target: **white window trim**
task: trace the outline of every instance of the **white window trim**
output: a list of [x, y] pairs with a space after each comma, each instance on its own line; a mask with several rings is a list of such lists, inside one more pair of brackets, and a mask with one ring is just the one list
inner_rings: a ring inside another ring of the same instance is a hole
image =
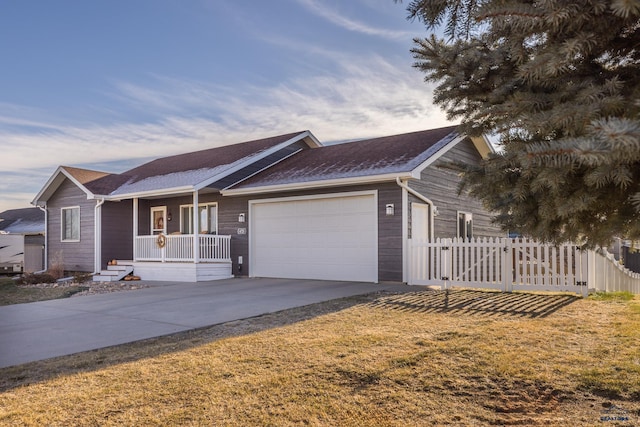
[[466, 235], [462, 236], [461, 234], [460, 225], [460, 216], [462, 213], [465, 217], [465, 222], [466, 224], [467, 220], [468, 217], [471, 222], [471, 238], [475, 237], [474, 236], [473, 227], [473, 215], [471, 212], [465, 211], [457, 211], [456, 216], [456, 237], [461, 238], [468, 239], [467, 234], [469, 233], [463, 233]]
[[[218, 233], [219, 227], [219, 211], [218, 202], [205, 202], [203, 203], [198, 203], [198, 207], [206, 207], [215, 206], [217, 211], [216, 214], [216, 220], [215, 225], [216, 229], [216, 233]], [[182, 229], [183, 225], [183, 208], [193, 208], [193, 203], [190, 204], [184, 204], [179, 206], [180, 223], [180, 233], [186, 234], [186, 232]], [[193, 227], [193, 216], [191, 213], [189, 216], [189, 223], [192, 229]]]
[[[156, 231], [166, 235], [167, 229], [167, 206], [155, 206], [150, 208], [150, 232], [152, 236]], [[163, 230], [154, 227], [154, 212], [162, 212], [163, 216], [162, 215], [163, 221]]]
[[[60, 241], [70, 243], [77, 242], [81, 242], [81, 210], [80, 206], [69, 206], [60, 208]], [[64, 239], [64, 216], [63, 211], [67, 210], [71, 210], [74, 209], [78, 209], [78, 239]]]

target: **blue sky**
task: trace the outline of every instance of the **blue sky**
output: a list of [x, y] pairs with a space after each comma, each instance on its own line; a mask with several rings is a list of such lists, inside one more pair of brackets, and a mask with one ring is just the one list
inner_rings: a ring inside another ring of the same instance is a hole
[[412, 38], [426, 36], [424, 25], [406, 20], [405, 5], [389, 0], [272, 0], [266, 1], [232, 0], [55, 0], [25, 0], [0, 2], [0, 159], [0, 210], [26, 207], [60, 164], [118, 173], [153, 158], [306, 129], [310, 129], [323, 143], [400, 133], [448, 125], [445, 114], [431, 104], [431, 88], [423, 82], [423, 76], [412, 67]]

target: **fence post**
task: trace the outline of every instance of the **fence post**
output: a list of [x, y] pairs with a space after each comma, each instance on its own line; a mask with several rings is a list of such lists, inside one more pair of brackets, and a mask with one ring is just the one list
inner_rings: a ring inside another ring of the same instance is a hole
[[513, 249], [511, 243], [512, 243], [511, 239], [505, 239], [503, 238], [499, 240], [503, 243], [503, 248], [501, 254], [502, 276], [502, 286], [503, 292], [512, 292], [513, 288]]
[[413, 249], [412, 239], [408, 239], [407, 242], [407, 267], [406, 265], [407, 273], [407, 281], [408, 285], [413, 285], [413, 265], [414, 247]]
[[596, 254], [594, 250], [589, 250], [587, 260], [587, 296], [589, 288], [592, 288], [596, 293], [598, 290], [598, 285], [596, 271]]
[[581, 260], [581, 281], [582, 279], [581, 295], [584, 297], [588, 296], [588, 292], [590, 273], [589, 263], [590, 259], [590, 251], [586, 250], [579, 249], [580, 256]]
[[452, 270], [451, 254], [452, 250], [452, 239], [442, 239], [442, 245], [439, 247], [440, 251], [440, 278], [443, 282], [445, 289], [448, 289], [449, 283], [448, 283], [451, 278]]

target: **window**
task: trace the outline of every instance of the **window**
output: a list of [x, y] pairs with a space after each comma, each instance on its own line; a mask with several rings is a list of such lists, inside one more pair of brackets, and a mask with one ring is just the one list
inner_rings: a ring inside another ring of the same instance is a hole
[[[213, 204], [198, 205], [200, 234], [217, 234], [217, 204], [213, 203]], [[185, 234], [193, 234], [193, 205], [184, 205], [180, 207], [181, 215], [181, 232]]]
[[157, 234], [166, 233], [166, 220], [165, 222], [166, 214], [166, 206], [161, 206], [159, 207], [151, 207], [151, 234]]
[[61, 209], [61, 241], [74, 242], [80, 241], [80, 207], [68, 207]]
[[473, 222], [471, 213], [463, 212], [458, 212], [457, 237], [469, 240], [473, 238]]

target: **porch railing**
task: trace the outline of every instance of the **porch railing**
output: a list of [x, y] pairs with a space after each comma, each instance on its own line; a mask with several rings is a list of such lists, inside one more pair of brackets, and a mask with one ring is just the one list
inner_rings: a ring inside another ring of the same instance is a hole
[[[134, 261], [175, 262], [194, 262], [194, 235], [166, 235], [164, 246], [158, 245], [158, 235], [152, 235], [148, 236], [136, 236], [134, 247]], [[201, 262], [208, 262], [231, 261], [230, 250], [230, 236], [197, 234], [199, 252], [198, 259]]]

